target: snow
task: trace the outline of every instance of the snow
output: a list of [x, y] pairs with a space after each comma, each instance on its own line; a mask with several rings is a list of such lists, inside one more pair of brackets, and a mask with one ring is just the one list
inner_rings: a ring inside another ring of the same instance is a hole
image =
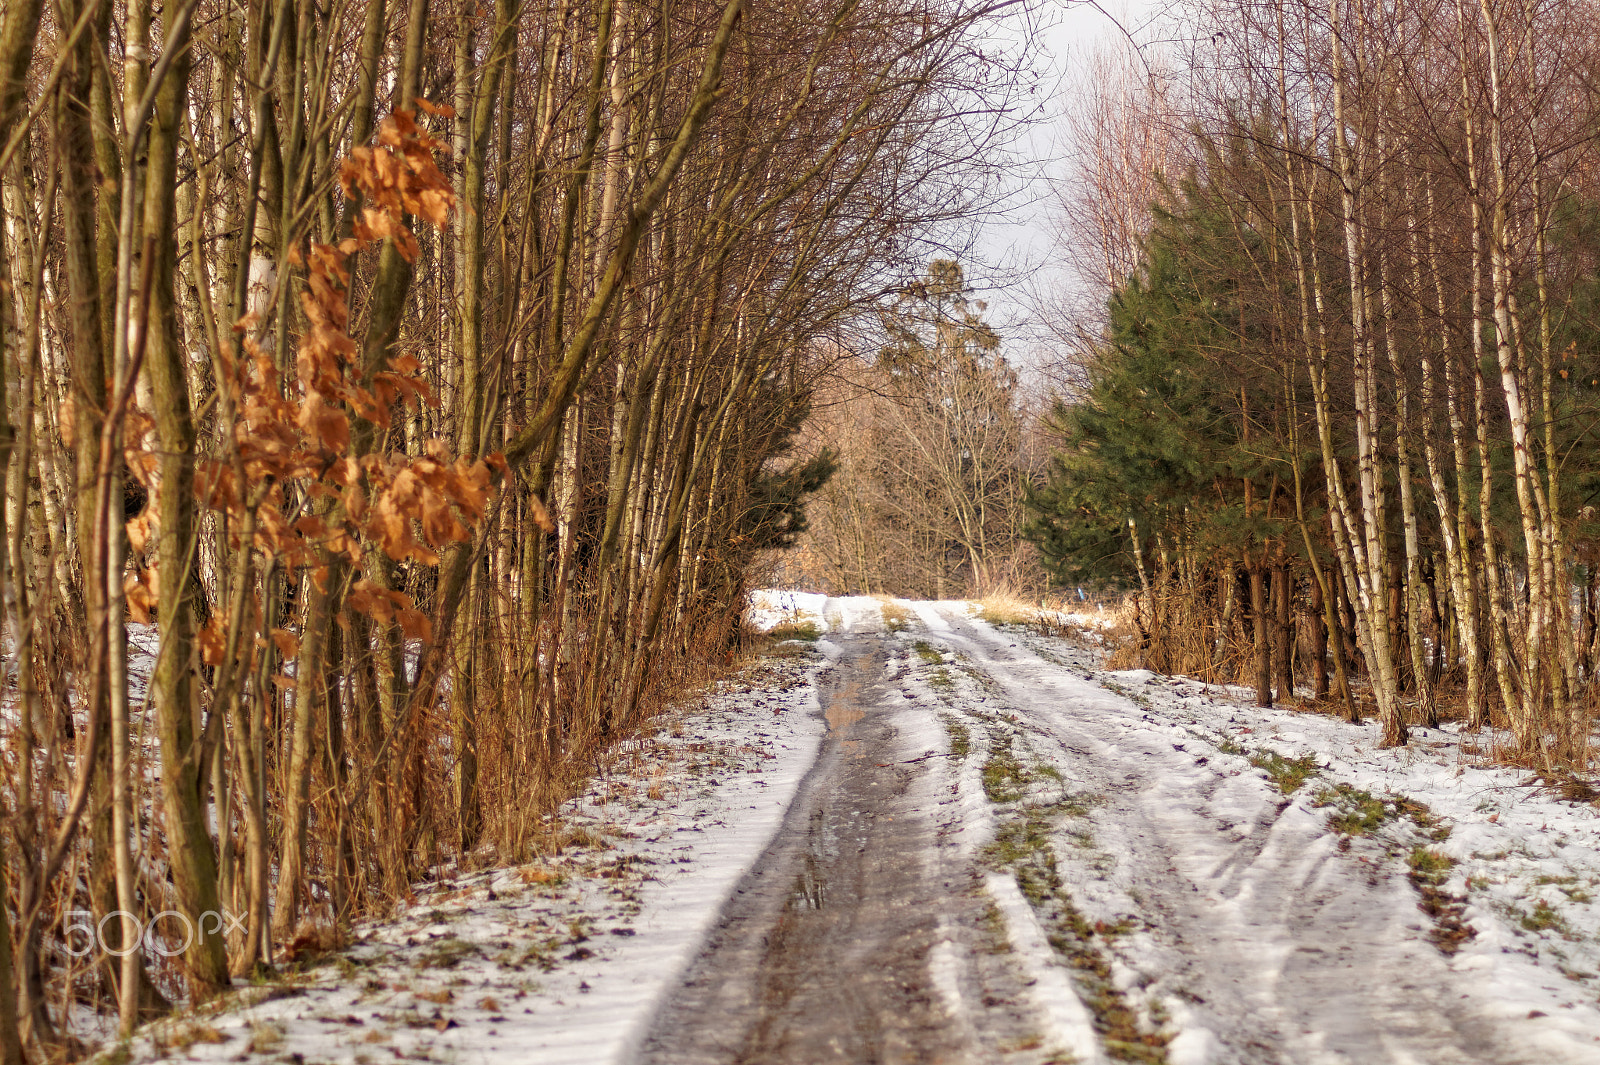
[[833, 598], [816, 593], [784, 591], [763, 591], [753, 594], [747, 618], [752, 626], [762, 631], [770, 631], [781, 625], [813, 625], [817, 633], [884, 631], [886, 626], [883, 610], [885, 600], [876, 597], [858, 596]]
[[[1450, 962], [1456, 972], [1479, 974], [1495, 988], [1490, 1009], [1506, 1019], [1544, 1010], [1540, 1029], [1552, 1029], [1595, 1043], [1600, 1021], [1592, 1005], [1600, 983], [1600, 916], [1587, 897], [1600, 889], [1600, 821], [1593, 806], [1562, 802], [1530, 786], [1521, 771], [1478, 764], [1477, 745], [1488, 738], [1451, 725], [1441, 730], [1415, 730], [1411, 746], [1389, 750], [1378, 747], [1379, 725], [1353, 726], [1337, 719], [1285, 710], [1259, 710], [1236, 698], [1189, 694], [1194, 684], [1176, 677], [1152, 699], [1156, 712], [1184, 732], [1276, 752], [1288, 758], [1311, 756], [1323, 767], [1307, 790], [1316, 791], [1317, 781], [1346, 783], [1377, 796], [1402, 796], [1424, 804], [1450, 833], [1446, 839], [1425, 844], [1458, 862], [1443, 889], [1467, 897], [1465, 919], [1477, 930]], [[1522, 925], [1542, 903], [1550, 927], [1535, 930]]]
[[1073, 987], [1068, 972], [1056, 963], [1055, 954], [1033, 908], [1010, 875], [991, 872], [985, 879], [985, 887], [996, 903], [1008, 926], [1013, 947], [1019, 952], [1021, 962], [1033, 980], [1035, 998], [1042, 1007], [1051, 1030], [1052, 1043], [1067, 1050], [1083, 1065], [1100, 1065], [1104, 1060], [1089, 1011]]
[[[1098, 855], [1081, 864], [1072, 890], [1087, 919], [1109, 921], [1136, 914], [1151, 885], [1140, 878], [1139, 841], [1127, 837], [1145, 824], [1158, 829], [1178, 873], [1202, 894], [1195, 927], [1212, 940], [1204, 956], [1209, 966], [1233, 966], [1241, 986], [1236, 1006], [1203, 1012], [1187, 1009], [1169, 949], [1142, 931], [1116, 940], [1131, 982], [1169, 982], [1164, 1002], [1173, 1020], [1172, 1061], [1221, 1061], [1213, 1025], [1253, 1013], [1293, 1012], [1296, 955], [1349, 945], [1305, 942], [1295, 912], [1308, 898], [1335, 908], [1341, 899], [1360, 899], [1379, 908], [1351, 916], [1352, 936], [1394, 936], [1407, 946], [1385, 951], [1375, 944], [1369, 955], [1394, 966], [1391, 972], [1364, 971], [1359, 979], [1400, 986], [1440, 955], [1431, 949], [1404, 862], [1413, 849], [1426, 846], [1458, 862], [1440, 887], [1467, 900], [1463, 917], [1476, 931], [1446, 964], [1479, 1013], [1502, 1024], [1537, 1061], [1600, 1061], [1600, 1013], [1594, 1008], [1600, 969], [1600, 918], [1588, 897], [1600, 888], [1600, 821], [1592, 805], [1565, 803], [1528, 785], [1524, 772], [1483, 763], [1492, 738], [1459, 729], [1416, 730], [1410, 747], [1383, 750], [1377, 723], [1356, 726], [1321, 714], [1249, 706], [1250, 694], [1137, 670], [1101, 674], [1088, 657], [1054, 640], [1024, 636], [1022, 643], [1051, 657], [1010, 648], [982, 663], [1032, 719], [1040, 752], [1073, 744], [1108, 763], [1133, 757], [1158, 783], [1134, 810], [1092, 818]], [[1342, 854], [1340, 836], [1328, 830], [1329, 808], [1318, 804], [1339, 784], [1379, 797], [1425, 804], [1436, 827], [1431, 834], [1398, 816]], [[1292, 797], [1281, 795], [1250, 759], [1265, 752], [1317, 761], [1316, 775]], [[1103, 717], [1093, 738], [1067, 718]], [[1319, 1058], [1310, 1038], [1300, 1048], [1308, 1061]], [[1087, 742], [1110, 731], [1116, 742], [1100, 746]]]
[[[1075, 904], [1088, 922], [1135, 926], [1110, 940], [1112, 980], [1146, 1016], [1166, 1015], [1169, 1061], [1194, 1064], [1232, 1060], [1254, 1025], [1310, 1027], [1281, 1044], [1288, 1061], [1350, 1060], [1337, 1045], [1365, 1045], [1374, 1060], [1451, 1060], [1478, 1035], [1472, 1024], [1487, 1020], [1512, 1061], [1600, 1061], [1600, 919], [1589, 897], [1600, 892], [1600, 821], [1591, 805], [1567, 803], [1529, 786], [1525, 772], [1487, 763], [1496, 738], [1459, 729], [1415, 730], [1411, 747], [1383, 750], [1377, 723], [1356, 726], [1321, 714], [1250, 706], [1253, 693], [1140, 670], [1101, 671], [1090, 653], [1065, 641], [991, 629], [968, 604], [904, 603], [920, 630], [899, 635], [945, 651], [940, 660], [970, 665], [943, 702], [968, 722], [1008, 717], [1022, 725], [1031, 755], [1065, 773], [1068, 791], [1100, 793], [1084, 828], [1057, 832], [1056, 849]], [[1050, 973], [1034, 988], [1059, 1043], [1081, 1055], [1083, 1008], [1010, 878], [992, 873], [986, 882], [1031, 973]], [[1456, 861], [1438, 888], [1465, 899], [1462, 918], [1474, 931], [1451, 956], [1439, 952], [1406, 861], [1420, 847]], [[996, 819], [975, 782], [981, 751], [960, 770], [952, 825], [970, 855], [994, 834]], [[1389, 801], [1381, 826], [1364, 835], [1346, 836], [1330, 828], [1340, 787]], [[1195, 896], [1172, 918], [1191, 942], [1176, 945], [1160, 914], [1150, 836], [1163, 846], [1159, 858]], [[1313, 759], [1315, 775], [1293, 795], [1284, 796], [1251, 758]], [[1383, 991], [1349, 996], [1327, 986], [1322, 954], [1347, 952], [1361, 972], [1340, 975]], [[1442, 1005], [1426, 1024], [1396, 1018], [1411, 999], [1446, 995], [1464, 1005]], [[1114, 797], [1141, 775], [1155, 782], [1136, 803]], [[1202, 1007], [1190, 984], [1222, 994]], [[1086, 764], [1096, 768], [1079, 780], [1071, 774]]]
[[416, 888], [417, 902], [391, 918], [357, 927], [350, 948], [283, 987], [248, 988], [216, 1009], [146, 1027], [130, 1049], [136, 1061], [232, 1061], [246, 1051], [309, 1062], [360, 1065], [404, 1056], [524, 1065], [588, 1065], [629, 1060], [663, 994], [686, 968], [731, 891], [768, 844], [814, 758], [824, 729], [813, 679], [827, 657], [809, 652], [778, 659], [757, 670], [757, 688], [726, 685], [659, 735], [622, 753], [584, 795], [561, 812], [569, 831], [581, 828], [602, 845], [570, 847], [528, 865], [453, 877]]
[[[365, 1065], [402, 1057], [528, 1065], [629, 1061], [661, 1003], [693, 959], [736, 884], [762, 854], [815, 760], [824, 731], [816, 678], [841, 656], [828, 634], [883, 633], [908, 749], [930, 751], [919, 792], [938, 808], [943, 863], [986, 863], [982, 884], [999, 912], [1048, 1044], [1087, 1064], [1106, 1060], [1082, 978], [1050, 943], [1053, 914], [986, 855], [998, 832], [1032, 804], [1053, 804], [1049, 843], [1066, 894], [1104, 956], [1110, 982], [1149, 1031], [1162, 1033], [1171, 1065], [1261, 1062], [1600, 1063], [1600, 818], [1594, 805], [1565, 802], [1491, 759], [1498, 737], [1461, 729], [1415, 730], [1411, 746], [1383, 750], [1378, 728], [1312, 712], [1251, 706], [1252, 693], [1144, 670], [1102, 671], [1092, 644], [988, 626], [972, 605], [769, 591], [752, 596], [751, 625], [813, 629], [740, 681], [723, 685], [648, 741], [628, 746], [561, 818], [578, 843], [519, 867], [451, 876], [416, 889], [417, 901], [389, 919], [357, 927], [349, 949], [281, 986], [245, 989], [229, 1006], [147, 1027], [132, 1047], [134, 1060], [243, 1060], [249, 1051], [311, 1065]], [[1473, 933], [1444, 953], [1407, 863], [1426, 851], [1453, 860], [1437, 886]], [[982, 1006], [962, 983], [961, 937], [952, 929], [927, 958], [933, 986], [957, 1025]], [[982, 772], [1005, 744], [1031, 774], [1023, 799], [991, 802]], [[1372, 831], [1344, 834], [1331, 823], [1362, 792], [1379, 804]], [[1310, 778], [1287, 795], [1271, 779], [1275, 760], [1305, 760]], [[1073, 616], [1078, 630], [1104, 629], [1103, 615]], [[966, 757], [953, 750], [957, 730], [971, 743]]]

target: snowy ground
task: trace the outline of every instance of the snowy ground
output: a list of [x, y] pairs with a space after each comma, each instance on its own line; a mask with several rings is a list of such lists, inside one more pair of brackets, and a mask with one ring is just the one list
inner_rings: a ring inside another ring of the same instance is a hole
[[[985, 952], [1021, 969], [1033, 1034], [986, 1049], [971, 1060], [1096, 1063], [1109, 1057], [1174, 1063], [1600, 1062], [1600, 823], [1594, 805], [1566, 802], [1527, 783], [1525, 773], [1486, 765], [1476, 733], [1416, 730], [1410, 747], [1380, 751], [1376, 729], [1314, 714], [1250, 707], [1247, 693], [1139, 671], [1104, 673], [1086, 642], [988, 626], [968, 604], [761, 593], [751, 613], [759, 625], [824, 638], [769, 660], [619, 759], [566, 816], [575, 844], [537, 863], [418, 888], [418, 903], [397, 919], [357, 930], [350, 949], [284, 985], [249, 989], [221, 1011], [152, 1025], [131, 1048], [136, 1060], [264, 1060], [361, 1065], [398, 1059], [534, 1063], [630, 1061], [741, 879], [756, 865], [817, 756], [826, 728], [816, 682], [847, 639], [881, 640], [890, 711], [938, 809], [941, 863], [976, 863], [993, 919]], [[926, 953], [930, 979], [957, 1027], [986, 1005], [967, 954], [977, 939], [952, 932]]]
[[417, 903], [394, 919], [355, 928], [350, 948], [282, 984], [249, 988], [213, 1010], [148, 1026], [130, 1049], [138, 1061], [282, 1060], [304, 1065], [422, 1060], [587, 1065], [628, 1059], [665, 986], [688, 964], [720, 906], [770, 838], [813, 759], [823, 728], [812, 676], [825, 659], [811, 650], [792, 649], [757, 666], [619, 756], [583, 798], [560, 811], [573, 843], [537, 862], [416, 887]]
[[[916, 618], [896, 639], [913, 650], [907, 684], [973, 746], [969, 774], [981, 761], [985, 782], [1012, 764], [1010, 779], [978, 796], [968, 819], [980, 846], [1023, 817], [1047, 824], [1048, 854], [1083, 936], [1064, 952], [1029, 924], [1003, 874], [991, 874], [988, 885], [1013, 927], [1013, 941], [1073, 970], [1078, 998], [1107, 1007], [1082, 953], [1097, 954], [1140, 1032], [1159, 1035], [1172, 1062], [1250, 1061], [1251, 1028], [1270, 1028], [1277, 1042], [1260, 1060], [1471, 1060], [1600, 1061], [1600, 911], [1600, 821], [1594, 804], [1563, 801], [1518, 770], [1488, 764], [1495, 737], [1459, 729], [1415, 730], [1407, 748], [1381, 750], [1377, 724], [1357, 726], [1321, 714], [1252, 707], [1250, 693], [1142, 671], [1104, 672], [1090, 646], [1103, 625], [1098, 617], [1062, 619], [1084, 630], [1077, 640], [1043, 638], [1019, 629], [997, 633], [964, 604], [892, 603]], [[1330, 990], [1319, 953], [1353, 951], [1363, 959], [1332, 978], [1376, 986], [1399, 1012], [1425, 1013], [1427, 997], [1450, 994], [1466, 1006], [1434, 1009], [1437, 1031], [1400, 1030], [1350, 1055], [1339, 1028], [1370, 1024], [1387, 1007]], [[756, 601], [765, 622], [838, 629], [830, 614], [847, 601], [770, 592]], [[1042, 993], [1061, 1041], [1084, 1056], [1071, 1005]], [[1200, 900], [1180, 914], [1160, 894], [1169, 871]], [[1059, 899], [1035, 900], [1040, 916], [1060, 911]], [[1331, 1003], [1315, 1010], [1298, 1000], [1311, 994]], [[1231, 1000], [1207, 1001], [1198, 984]], [[1329, 931], [1349, 941], [1307, 939]]]
[[[1253, 708], [1244, 689], [1221, 691], [1184, 678], [1162, 678], [1141, 670], [1106, 674], [1103, 680], [1149, 708], [1141, 723], [1152, 732], [1166, 732], [1174, 744], [1216, 749], [1215, 758], [1243, 775], [1270, 778], [1269, 769], [1291, 762], [1311, 763], [1315, 771], [1294, 795], [1292, 810], [1323, 819], [1359, 816], [1368, 811], [1383, 823], [1363, 835], [1334, 835], [1364, 844], [1358, 857], [1394, 876], [1437, 853], [1438, 889], [1464, 902], [1460, 918], [1471, 934], [1448, 944], [1452, 971], [1474, 974], [1493, 989], [1499, 1017], [1546, 1016], [1534, 1029], [1600, 1044], [1600, 1014], [1594, 1009], [1600, 986], [1600, 917], [1593, 900], [1600, 891], [1600, 818], [1593, 804], [1566, 802], [1539, 788], [1523, 771], [1488, 765], [1482, 749], [1492, 738], [1451, 725], [1438, 730], [1415, 728], [1407, 748], [1381, 750], [1377, 723], [1354, 727], [1341, 719], [1283, 709]], [[1359, 791], [1383, 804], [1356, 809], [1350, 798]], [[1412, 931], [1435, 932], [1424, 914], [1417, 913]]]

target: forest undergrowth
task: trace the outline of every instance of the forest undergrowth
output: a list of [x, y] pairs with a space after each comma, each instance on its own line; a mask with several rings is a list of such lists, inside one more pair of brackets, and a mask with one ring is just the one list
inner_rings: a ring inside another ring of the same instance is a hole
[[803, 503], [834, 471], [833, 458], [793, 451], [820, 380], [884, 332], [878, 316], [923, 270], [930, 240], [989, 194], [997, 115], [1020, 90], [1014, 64], [980, 54], [997, 3], [803, 3], [361, 0], [355, 4], [16, 0], [0, 9], [0, 580], [6, 638], [0, 976], [0, 1065], [76, 1060], [95, 1042], [329, 948], [354, 921], [387, 911], [438, 869], [520, 861], [550, 844], [544, 817], [593, 773], [598, 758], [737, 657], [749, 573], [804, 528]]

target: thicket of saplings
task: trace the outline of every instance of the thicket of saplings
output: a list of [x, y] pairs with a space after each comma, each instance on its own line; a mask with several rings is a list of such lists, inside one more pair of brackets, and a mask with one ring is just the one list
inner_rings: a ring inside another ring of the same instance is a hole
[[1030, 416], [1019, 374], [1002, 350], [1001, 338], [985, 321], [958, 262], [935, 257], [924, 274], [879, 313], [886, 341], [875, 353], [840, 365], [818, 389], [796, 448], [830, 458], [834, 470], [808, 505], [805, 528], [774, 570], [779, 583], [839, 595], [868, 595], [939, 599], [989, 596], [1007, 589], [1035, 593], [1045, 585], [1033, 551], [1020, 534], [1027, 515], [1023, 492], [1030, 476], [1027, 433]]
[[4, 905], [0, 907], [0, 1065], [77, 1057], [115, 1021], [123, 1033], [148, 1017], [329, 945], [352, 916], [382, 909], [443, 864], [514, 860], [559, 844], [544, 819], [601, 752], [730, 656], [752, 558], [788, 542], [828, 464], [787, 454], [837, 342], [916, 260], [915, 235], [964, 208], [963, 152], [983, 158], [983, 134], [945, 111], [1002, 92], [1006, 74], [977, 55], [983, 4], [716, 2], [367, 0], [356, 4], [9, 0], [0, 11], [0, 442], [6, 650]]
[[[1600, 54], [1593, 4], [1434, 0], [1397, 7], [1356, 1], [1251, 0], [1197, 12], [1193, 48], [1168, 57], [1171, 80], [1087, 112], [1092, 156], [1071, 220], [1110, 282], [1106, 313], [1092, 322], [1068, 397], [1048, 416], [1056, 454], [1035, 500], [1040, 548], [1061, 576], [1116, 574], [1138, 589], [1141, 653], [1152, 668], [1253, 683], [1262, 702], [1285, 697], [1297, 677], [1382, 720], [1384, 743], [1406, 743], [1408, 724], [1434, 724], [1442, 711], [1510, 730], [1504, 755], [1543, 769], [1587, 770], [1600, 653], [1596, 430], [1600, 423], [1597, 146], [1591, 135], [1600, 105], [1588, 74]], [[1129, 185], [1150, 192], [1137, 207], [1126, 198]]]

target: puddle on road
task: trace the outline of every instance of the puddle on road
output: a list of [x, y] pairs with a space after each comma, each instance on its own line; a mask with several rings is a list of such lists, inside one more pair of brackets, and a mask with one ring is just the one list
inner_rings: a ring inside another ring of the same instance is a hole
[[846, 682], [840, 689], [833, 693], [824, 715], [831, 732], [844, 736], [856, 724], [864, 718], [866, 712], [859, 707], [860, 684], [853, 682]]
[[826, 810], [820, 807], [812, 812], [808, 829], [808, 841], [802, 868], [796, 879], [785, 909], [791, 911], [795, 909], [822, 910], [827, 898], [827, 877], [825, 868], [828, 831]]

